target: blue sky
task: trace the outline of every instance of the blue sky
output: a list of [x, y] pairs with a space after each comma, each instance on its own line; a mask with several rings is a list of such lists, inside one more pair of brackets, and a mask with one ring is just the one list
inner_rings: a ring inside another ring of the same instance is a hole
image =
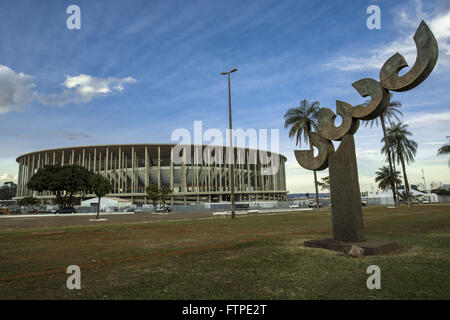
[[[314, 190], [312, 173], [299, 167], [293, 156], [294, 145], [283, 126], [283, 115], [289, 107], [296, 107], [302, 98], [320, 101], [321, 105], [335, 110], [335, 99], [343, 100], [355, 105], [364, 101], [350, 85], [365, 76], [377, 79], [380, 68], [386, 59], [399, 50], [412, 66], [415, 59], [415, 48], [412, 36], [421, 19], [425, 20], [435, 34], [440, 48], [438, 64], [429, 78], [420, 86], [409, 92], [394, 94], [394, 99], [402, 102], [404, 118], [419, 145], [416, 162], [407, 168], [410, 183], [421, 183], [421, 168], [425, 171], [427, 182], [436, 181], [450, 183], [450, 170], [447, 165], [448, 157], [437, 157], [436, 152], [450, 134], [449, 86], [450, 74], [450, 3], [444, 0], [424, 1], [348, 1], [344, 0], [324, 1], [137, 1], [39, 1], [3, 0], [0, 5], [0, 124], [3, 133], [0, 142], [0, 182], [14, 179], [17, 174], [16, 157], [30, 151], [67, 146], [122, 143], [169, 142], [172, 131], [180, 127], [193, 131], [194, 120], [203, 120], [203, 129], [212, 128], [225, 129], [228, 123], [227, 81], [221, 72], [236, 67], [239, 71], [232, 74], [233, 128], [280, 129], [280, 152], [288, 157], [287, 172], [288, 189], [292, 192], [310, 192]], [[382, 135], [380, 128], [361, 127], [355, 135], [361, 187], [362, 191], [375, 187], [374, 172], [383, 165], [379, 141]], [[81, 30], [69, 30], [66, 26], [66, 7], [76, 3], [81, 9]], [[366, 26], [367, 6], [377, 4], [381, 10], [381, 30], [369, 30]], [[318, 177], [328, 175], [324, 170]]]

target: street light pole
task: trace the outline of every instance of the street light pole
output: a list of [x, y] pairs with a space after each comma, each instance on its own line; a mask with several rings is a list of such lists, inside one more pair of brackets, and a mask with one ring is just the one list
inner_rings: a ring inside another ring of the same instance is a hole
[[234, 154], [233, 145], [232, 124], [231, 101], [231, 95], [230, 74], [233, 72], [237, 71], [236, 67], [228, 72], [223, 72], [220, 74], [229, 76], [228, 77], [228, 82], [229, 104], [229, 118], [230, 140], [230, 155], [231, 153], [230, 160], [231, 160], [230, 167], [230, 186], [231, 192], [230, 196], [231, 206], [231, 218], [234, 219], [235, 217], [235, 207], [234, 186], [235, 182], [234, 169]]

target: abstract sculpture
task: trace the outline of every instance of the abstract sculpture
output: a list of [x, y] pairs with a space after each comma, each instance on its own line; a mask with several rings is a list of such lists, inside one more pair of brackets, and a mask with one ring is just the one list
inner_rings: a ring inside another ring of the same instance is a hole
[[[370, 78], [362, 79], [351, 84], [362, 97], [370, 97], [370, 102], [366, 105], [359, 105], [355, 106], [343, 101], [336, 100], [336, 115], [331, 109], [323, 108], [318, 113], [318, 132], [310, 132], [310, 143], [318, 149], [318, 154], [315, 158], [312, 150], [294, 150], [298, 163], [304, 168], [311, 170], [323, 170], [329, 167], [331, 205], [333, 230], [333, 239], [322, 239], [305, 241], [305, 246], [318, 247], [336, 250], [343, 250], [354, 242], [359, 246], [365, 248], [365, 254], [375, 254], [388, 251], [396, 247], [396, 243], [391, 241], [365, 240], [354, 140], [353, 136], [359, 128], [359, 120], [371, 120], [380, 116], [387, 108], [390, 98], [389, 90], [396, 91], [407, 91], [417, 86], [425, 80], [432, 71], [436, 64], [438, 56], [438, 47], [436, 39], [426, 23], [422, 21], [416, 31], [414, 38], [417, 50], [417, 57], [414, 66], [403, 76], [398, 75], [399, 71], [408, 66], [404, 57], [400, 53], [395, 54], [385, 62], [380, 71], [380, 82]], [[340, 125], [336, 128], [335, 121], [337, 114], [343, 118]], [[342, 141], [336, 151], [331, 140]]]

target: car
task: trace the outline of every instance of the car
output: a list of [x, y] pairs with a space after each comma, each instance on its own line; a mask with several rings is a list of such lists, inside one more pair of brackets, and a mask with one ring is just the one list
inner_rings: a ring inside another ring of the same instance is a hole
[[361, 206], [367, 206], [367, 202], [365, 201], [361, 201]]
[[[317, 203], [315, 202], [311, 203], [309, 205], [310, 208], [317, 208]], [[322, 206], [319, 202], [319, 208], [322, 207]]]
[[28, 211], [28, 214], [37, 214], [38, 212], [38, 210], [36, 209], [32, 209]]
[[289, 208], [300, 208], [300, 205], [298, 204], [291, 204], [290, 203]]
[[[157, 206], [156, 212], [171, 212], [171, 207], [168, 205], [162, 206], [164, 205], [161, 205]], [[165, 207], [165, 211], [164, 209]]]
[[65, 208], [59, 209], [55, 211], [55, 214], [69, 214], [76, 213], [76, 210], [72, 207], [69, 207]]

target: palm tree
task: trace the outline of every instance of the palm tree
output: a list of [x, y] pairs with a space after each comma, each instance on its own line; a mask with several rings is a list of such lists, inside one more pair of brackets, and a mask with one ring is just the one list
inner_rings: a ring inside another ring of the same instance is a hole
[[394, 152], [392, 153], [393, 161], [397, 160], [397, 163], [401, 164], [402, 168], [406, 195], [410, 194], [409, 186], [406, 171], [406, 164], [410, 164], [414, 162], [414, 158], [417, 151], [417, 144], [414, 140], [407, 138], [412, 135], [408, 129], [408, 125], [401, 122], [393, 124], [386, 131], [386, 139], [384, 138], [380, 141], [386, 142], [382, 150], [386, 154], [389, 144]]
[[[314, 131], [318, 132], [317, 124], [314, 122], [317, 120], [318, 114], [320, 108], [320, 104], [317, 100], [311, 103], [309, 100], [304, 99], [300, 101], [299, 106], [295, 108], [289, 108], [284, 116], [285, 122], [284, 128], [289, 128], [289, 137], [291, 138], [295, 137], [296, 145], [301, 146], [302, 136], [305, 143], [309, 143], [309, 138], [310, 132]], [[314, 169], [314, 179], [316, 196], [317, 210], [319, 210], [319, 200], [317, 178], [317, 174]], [[310, 150], [313, 151], [313, 147], [310, 143]]]
[[376, 174], [375, 180], [378, 184], [379, 189], [383, 190], [383, 191], [387, 190], [391, 187], [391, 183], [393, 180], [396, 185], [397, 185], [401, 183], [401, 178], [400, 174], [402, 174], [398, 171], [394, 171], [394, 174], [391, 176], [389, 167], [385, 166], [382, 166], [384, 167], [378, 169], [375, 174]]
[[[440, 155], [450, 154], [450, 136], [447, 136], [448, 139], [449, 137], [449, 143], [448, 143], [444, 145], [439, 148], [437, 153], [438, 157]], [[448, 164], [450, 168], [450, 158]]]
[[[398, 101], [391, 101], [393, 96], [390, 92], [390, 101], [386, 109], [380, 116], [380, 122], [382, 127], [383, 135], [386, 146], [386, 151], [389, 167], [389, 171], [391, 172], [390, 176], [393, 176], [393, 172], [396, 170], [393, 167], [393, 159], [391, 155], [392, 150], [386, 137], [386, 131], [385, 120], [387, 120], [391, 126], [395, 118], [396, 121], [400, 121], [399, 116], [403, 116], [403, 113], [398, 109], [403, 105]], [[393, 180], [390, 184], [393, 195], [395, 206], [397, 206], [396, 186]], [[371, 128], [374, 124], [378, 127], [378, 117], [371, 120], [365, 121], [366, 127], [369, 123]], [[368, 101], [364, 103], [364, 104], [368, 104]]]

